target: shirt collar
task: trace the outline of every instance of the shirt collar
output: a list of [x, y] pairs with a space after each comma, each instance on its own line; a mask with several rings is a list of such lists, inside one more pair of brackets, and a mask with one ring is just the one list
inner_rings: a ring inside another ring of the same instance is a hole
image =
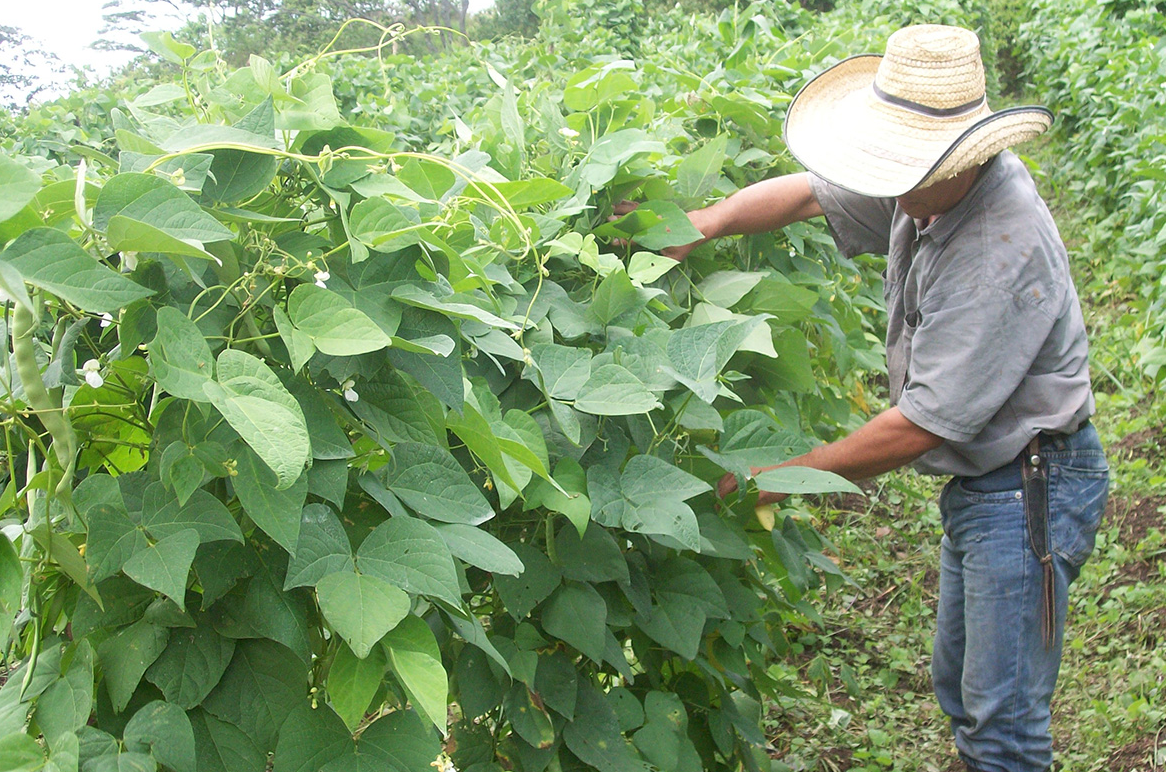
[[950, 210], [944, 213], [930, 225], [918, 232], [922, 236], [926, 236], [936, 242], [938, 246], [943, 246], [953, 235], [960, 225], [976, 207], [978, 201], [984, 193], [1000, 184], [1006, 173], [1001, 157], [1009, 151], [1005, 151], [986, 162], [975, 182], [966, 195]]

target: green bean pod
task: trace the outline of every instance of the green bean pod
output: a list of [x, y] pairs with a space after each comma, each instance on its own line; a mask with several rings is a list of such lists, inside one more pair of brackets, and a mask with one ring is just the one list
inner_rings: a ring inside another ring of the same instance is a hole
[[63, 473], [54, 490], [58, 498], [66, 502], [70, 501], [76, 451], [76, 436], [69, 420], [60, 405], [56, 404], [48, 392], [36, 361], [34, 335], [36, 327], [36, 316], [22, 304], [17, 303], [14, 308], [12, 331], [13, 356], [17, 372], [23, 386], [27, 403], [35, 411], [52, 438], [52, 447]]

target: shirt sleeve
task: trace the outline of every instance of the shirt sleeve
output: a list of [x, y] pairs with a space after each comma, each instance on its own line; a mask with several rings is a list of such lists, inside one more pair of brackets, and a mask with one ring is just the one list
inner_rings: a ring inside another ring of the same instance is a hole
[[848, 258], [867, 253], [882, 255], [888, 254], [892, 219], [895, 206], [895, 199], [883, 199], [860, 195], [843, 189], [811, 173], [810, 178], [811, 189], [826, 216], [827, 222], [836, 245]]
[[981, 284], [921, 305], [914, 330], [906, 383], [898, 405], [903, 415], [918, 426], [952, 442], [968, 442], [978, 435], [1015, 392], [1036, 359], [1056, 320], [1049, 313], [1048, 304], [1031, 299], [1033, 295], [998, 286]]

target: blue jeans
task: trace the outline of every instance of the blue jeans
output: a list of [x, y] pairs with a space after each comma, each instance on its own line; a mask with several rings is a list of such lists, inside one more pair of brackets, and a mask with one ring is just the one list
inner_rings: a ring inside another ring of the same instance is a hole
[[1056, 632], [1053, 646], [1047, 650], [1042, 640], [1041, 613], [1042, 568], [1028, 541], [1018, 462], [977, 478], [953, 478], [944, 489], [940, 501], [944, 533], [941, 551], [940, 595], [932, 667], [934, 687], [940, 707], [950, 718], [957, 749], [965, 763], [985, 772], [1042, 772], [1051, 766], [1050, 702], [1059, 669], [1068, 587], [1093, 549], [1095, 536], [1108, 496], [1108, 467], [1094, 427], [1088, 423], [1073, 435], [1042, 438], [1042, 452], [1049, 469], [1049, 512], [1056, 592]]

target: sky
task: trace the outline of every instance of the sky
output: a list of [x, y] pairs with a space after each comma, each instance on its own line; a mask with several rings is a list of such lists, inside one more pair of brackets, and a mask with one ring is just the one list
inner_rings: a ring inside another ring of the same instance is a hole
[[[126, 62], [131, 56], [123, 52], [106, 52], [93, 50], [88, 46], [98, 38], [103, 25], [102, 15], [105, 0], [3, 0], [4, 9], [0, 16], [0, 23], [18, 28], [33, 39], [43, 49], [54, 54], [66, 65], [91, 66], [100, 74], [107, 74], [110, 69]], [[174, 27], [181, 23], [176, 20]]]

